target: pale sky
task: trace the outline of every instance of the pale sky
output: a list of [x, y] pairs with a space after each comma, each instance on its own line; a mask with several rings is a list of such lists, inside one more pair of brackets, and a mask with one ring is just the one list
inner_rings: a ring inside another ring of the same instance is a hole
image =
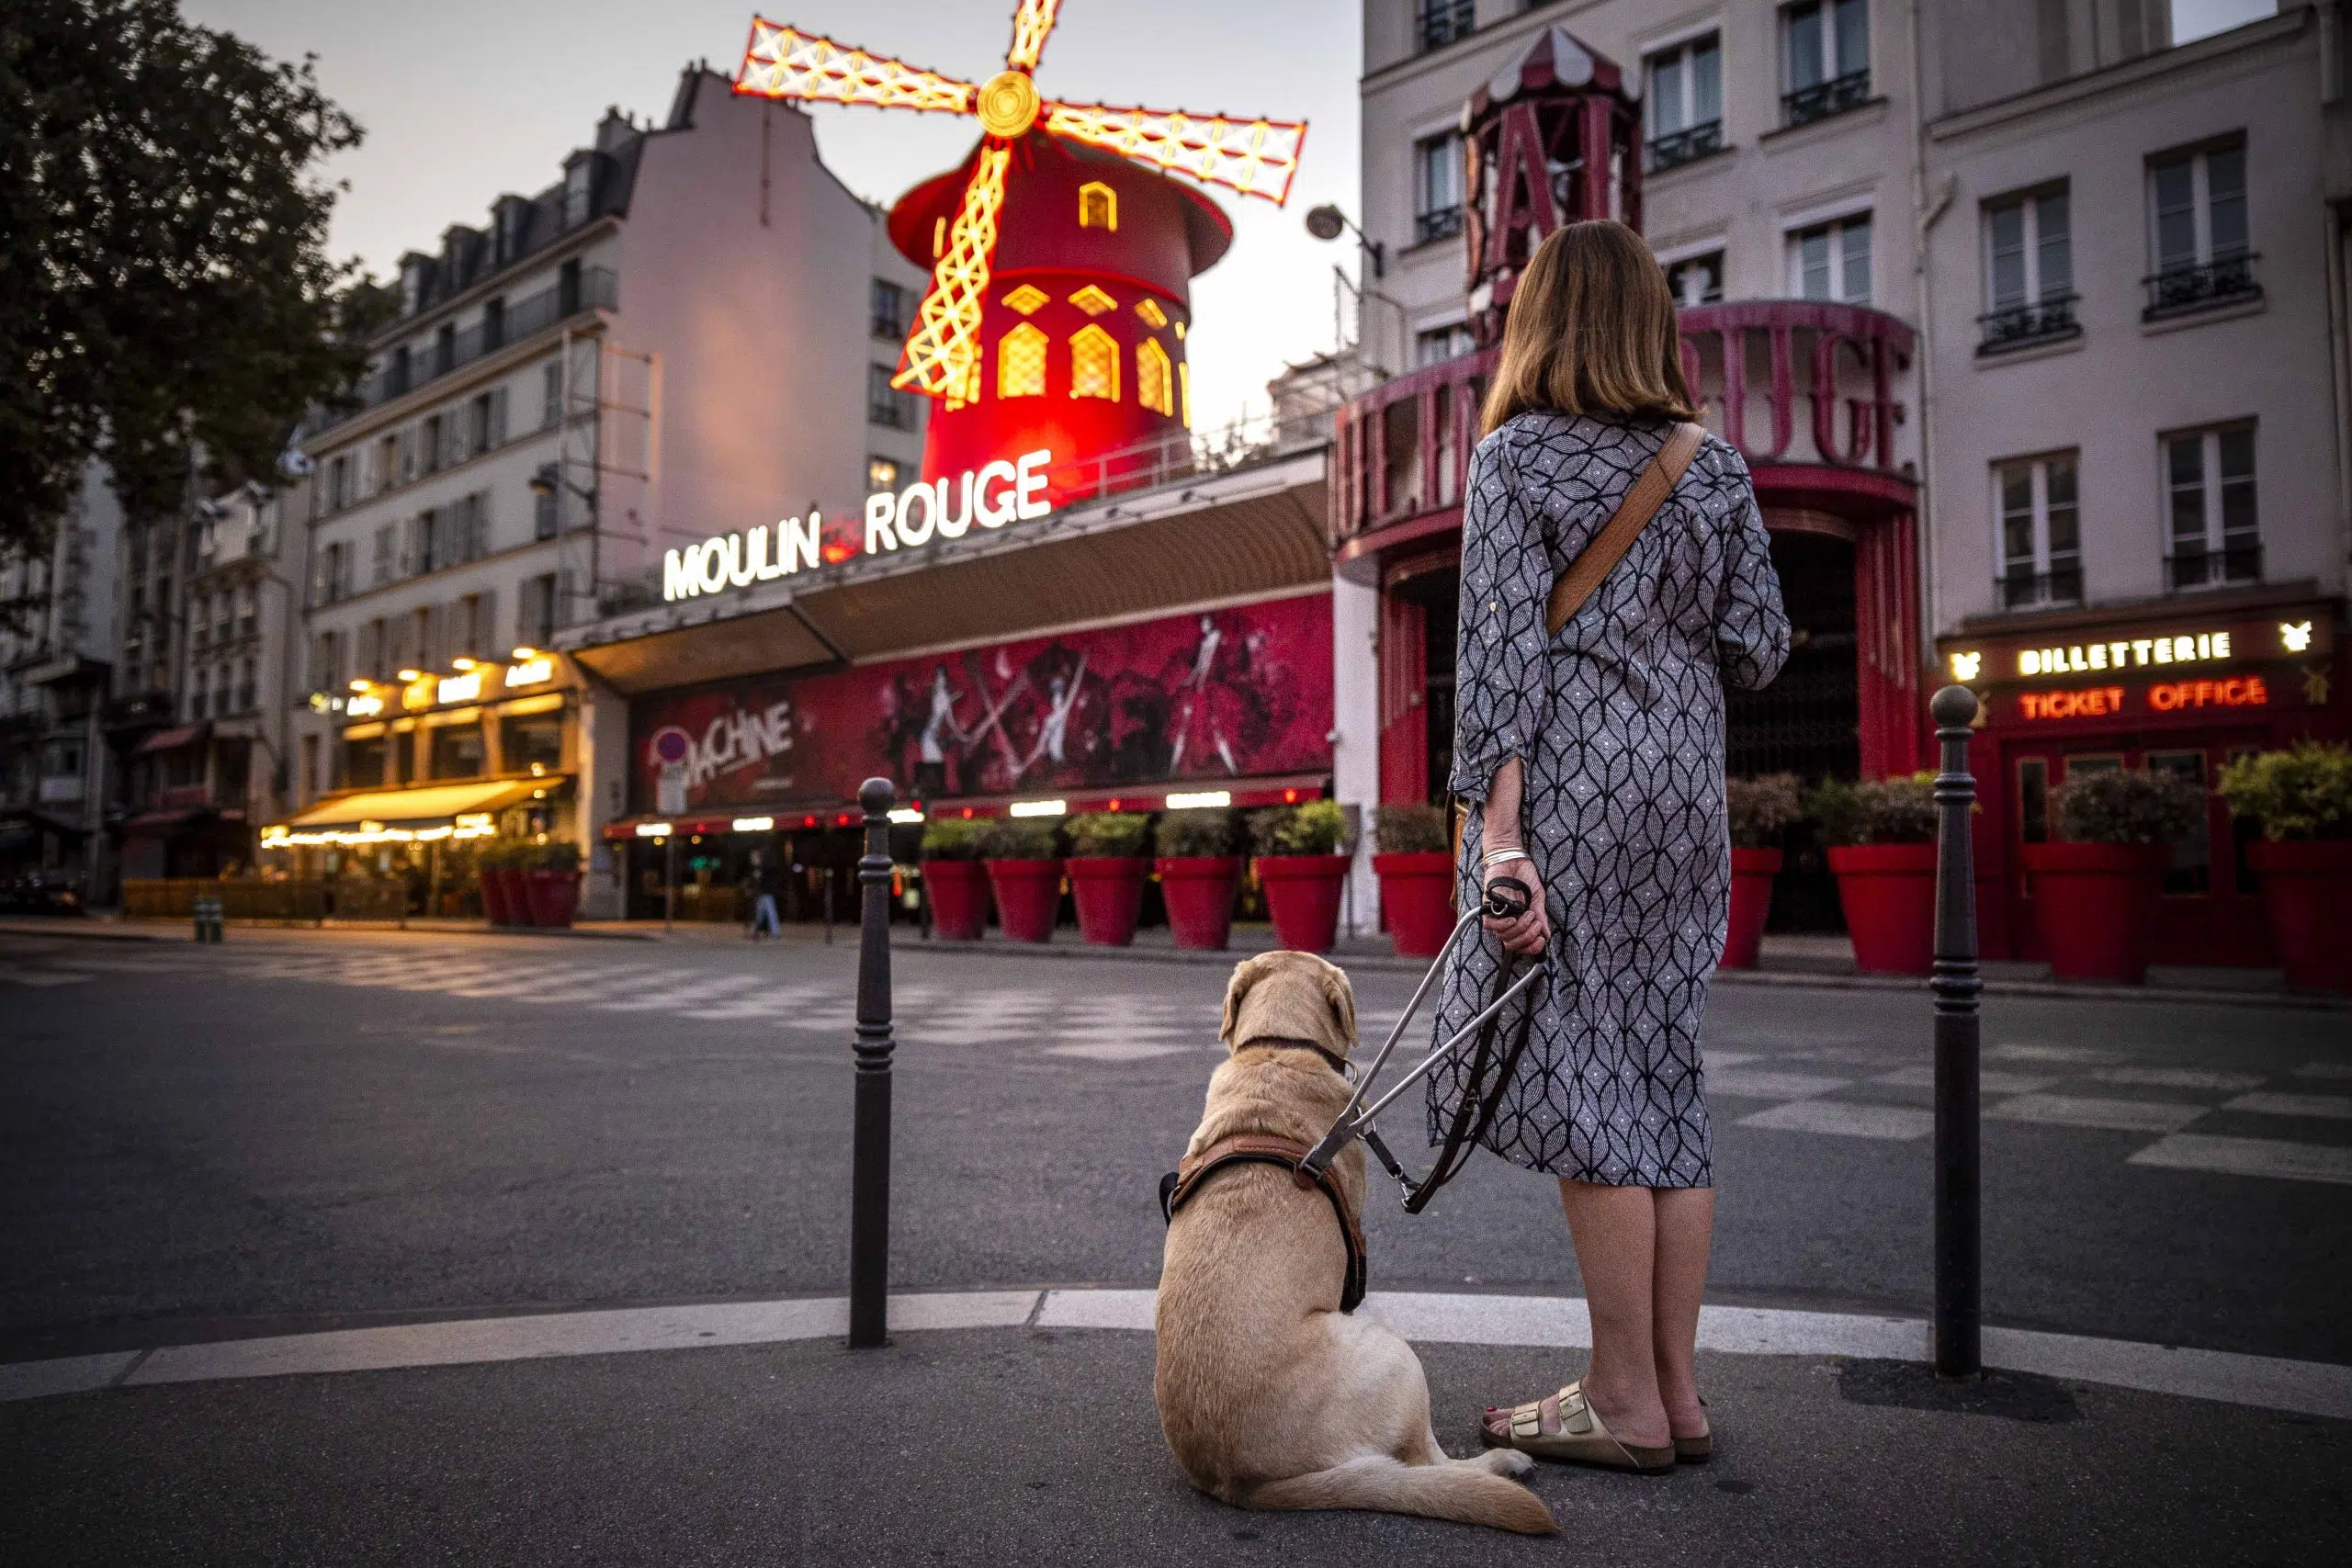
[[[557, 179], [564, 153], [586, 143], [608, 104], [659, 122], [683, 64], [701, 57], [731, 76], [741, 58], [753, 12], [972, 81], [1002, 69], [1012, 0], [183, 0], [190, 20], [234, 31], [284, 59], [316, 53], [321, 85], [368, 130], [366, 143], [329, 171], [351, 187], [338, 203], [331, 245], [389, 278], [403, 250], [435, 250], [448, 223], [485, 221], [490, 202], [503, 191], [535, 192]], [[1332, 346], [1331, 264], [1353, 261], [1352, 248], [1316, 242], [1303, 231], [1306, 209], [1330, 200], [1356, 213], [1360, 24], [1357, 0], [1066, 0], [1037, 75], [1047, 96], [1309, 121], [1305, 156], [1287, 207], [1219, 193], [1238, 236], [1226, 259], [1193, 281], [1193, 389], [1196, 425], [1205, 429], [1263, 403], [1262, 384], [1283, 366]], [[853, 190], [883, 202], [961, 159], [978, 135], [977, 122], [958, 117], [811, 105], [820, 154]]]

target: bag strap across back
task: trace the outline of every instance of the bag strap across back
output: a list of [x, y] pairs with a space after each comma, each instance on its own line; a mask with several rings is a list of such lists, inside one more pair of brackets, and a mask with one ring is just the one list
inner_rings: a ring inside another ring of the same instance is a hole
[[1696, 423], [1683, 422], [1674, 427], [1664, 445], [1623, 500], [1606, 525], [1556, 580], [1547, 601], [1546, 631], [1553, 637], [1581, 610], [1670, 494], [1705, 438], [1706, 431]]

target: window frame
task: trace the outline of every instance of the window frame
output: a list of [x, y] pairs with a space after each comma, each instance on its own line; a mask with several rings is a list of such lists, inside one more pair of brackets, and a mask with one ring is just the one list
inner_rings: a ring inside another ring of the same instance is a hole
[[[1721, 27], [1710, 27], [1651, 48], [1641, 58], [1645, 152], [1650, 172], [1663, 171], [1723, 150], [1723, 47]], [[1693, 65], [1703, 45], [1714, 62], [1714, 112], [1709, 118], [1697, 118], [1697, 73]], [[1678, 66], [1679, 124], [1662, 130], [1657, 119], [1666, 97], [1657, 89], [1659, 67], [1670, 62]]]
[[[1788, 298], [1868, 307], [1873, 303], [1876, 257], [1874, 209], [1863, 207], [1844, 213], [1787, 227], [1783, 231]], [[1830, 293], [1818, 297], [1804, 294], [1803, 243], [1815, 233], [1826, 236]], [[1848, 231], [1864, 226], [1871, 231], [1866, 261], [1869, 273], [1862, 296], [1851, 298], [1847, 291]]]
[[[2167, 592], [2192, 592], [2263, 581], [2259, 421], [2252, 416], [2160, 433], [2157, 441], [2158, 487], [2161, 502], [2159, 527]], [[2199, 467], [2197, 488], [2203, 528], [2199, 552], [2181, 551], [2182, 536], [2176, 532], [2177, 497], [2180, 490], [2173, 475], [2172, 459], [2176, 446], [2188, 440], [2198, 443]], [[2247, 464], [2243, 481], [2250, 492], [2251, 523], [2233, 544], [2227, 516], [2231, 477], [2222, 467], [2222, 440], [2241, 434], [2247, 438]], [[2192, 577], [2188, 563], [2197, 563]]]
[[[2080, 449], [2069, 447], [1996, 459], [1988, 466], [1996, 597], [2000, 610], [2009, 612], [2086, 603], [2082, 558]], [[2028, 507], [2032, 547], [2029, 571], [2015, 574], [2007, 536], [2012, 514], [2006, 493], [2010, 476], [2020, 468], [2028, 471]], [[2052, 467], [2064, 463], [2070, 471], [2075, 542], [2063, 565], [2051, 537]], [[2061, 579], [2072, 577], [2072, 594], [2062, 592]], [[2014, 594], [2013, 584], [2029, 585], [2023, 597]]]
[[[1463, 138], [1459, 130], [1450, 129], [1414, 138], [1411, 143], [1413, 168], [1415, 244], [1430, 243], [1461, 234], [1466, 209], [1466, 187]], [[1431, 172], [1441, 167], [1446, 169], [1451, 203], [1435, 203]]]
[[[2147, 155], [2143, 169], [2143, 224], [2148, 271], [2143, 281], [2148, 291], [2143, 321], [2261, 299], [2263, 290], [2254, 276], [2254, 265], [2260, 257], [2254, 246], [2250, 182], [2251, 148], [2243, 130]], [[2161, 204], [2160, 185], [2165, 171], [2185, 165], [2189, 173], [2190, 247], [2185, 257], [2167, 260], [2162, 237], [2166, 209]], [[2211, 161], [2233, 153], [2239, 161], [2239, 178], [2233, 198], [2239, 209], [2240, 238], [2226, 247], [2216, 243]]]
[[[1783, 129], [1809, 123], [1856, 108], [1871, 99], [1874, 40], [1868, 0], [1784, 0], [1777, 8], [1781, 124]], [[1821, 61], [1819, 81], [1798, 84], [1795, 28], [1800, 14], [1812, 14], [1820, 19]], [[1844, 6], [1853, 5], [1861, 19], [1859, 64], [1846, 59], [1846, 47], [1838, 23]]]
[[[2007, 193], [1982, 202], [1979, 212], [1979, 253], [1983, 312], [1978, 318], [1980, 355], [2079, 334], [2072, 251], [2073, 220], [2070, 181], [2063, 179]], [[2018, 265], [2023, 294], [2017, 299], [2005, 301], [1998, 293], [1999, 248], [1996, 231], [2002, 216], [2012, 211], [2018, 213]], [[2052, 289], [2046, 273], [2050, 257], [2049, 210], [2052, 203], [2063, 204], [2065, 280], [2064, 288]]]

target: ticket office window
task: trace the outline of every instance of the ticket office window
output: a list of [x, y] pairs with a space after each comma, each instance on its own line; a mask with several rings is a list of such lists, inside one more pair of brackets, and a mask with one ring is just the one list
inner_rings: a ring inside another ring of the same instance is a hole
[[[2164, 874], [2163, 892], [2168, 895], [2202, 895], [2211, 891], [2211, 848], [2209, 811], [2199, 811], [2189, 836], [2175, 847], [2174, 860]], [[2145, 764], [2151, 773], [2172, 775], [2196, 786], [2201, 794], [2207, 789], [2207, 756], [2202, 750], [2152, 750], [2145, 753]]]

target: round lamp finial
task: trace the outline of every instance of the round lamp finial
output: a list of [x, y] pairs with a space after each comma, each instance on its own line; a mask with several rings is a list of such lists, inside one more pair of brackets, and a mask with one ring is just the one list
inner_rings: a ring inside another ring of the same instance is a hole
[[895, 787], [888, 778], [874, 777], [868, 779], [861, 785], [858, 796], [861, 807], [869, 817], [887, 814], [895, 803]]
[[1937, 725], [1944, 728], [1966, 728], [1973, 725], [1979, 709], [1979, 702], [1975, 693], [1967, 686], [1955, 684], [1944, 687], [1935, 693], [1930, 701], [1930, 714]]

